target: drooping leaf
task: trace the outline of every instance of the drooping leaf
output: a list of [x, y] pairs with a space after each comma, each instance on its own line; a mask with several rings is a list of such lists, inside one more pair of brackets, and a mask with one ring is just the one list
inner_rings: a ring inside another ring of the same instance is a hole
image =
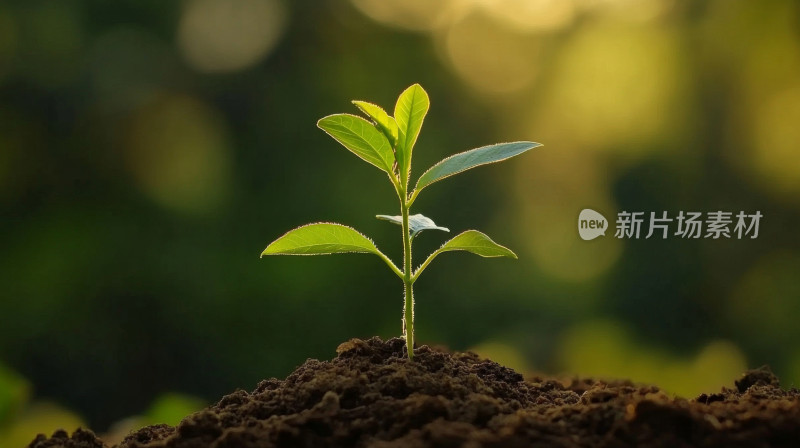
[[369, 163], [390, 174], [394, 163], [395, 157], [387, 137], [368, 121], [360, 117], [348, 114], [335, 114], [323, 118], [318, 121], [318, 127], [323, 130], [356, 155]]
[[[412, 237], [424, 230], [439, 230], [449, 232], [448, 228], [437, 226], [433, 220], [421, 214], [417, 214], [409, 216], [409, 227]], [[376, 215], [377, 219], [385, 220], [402, 226], [402, 216]]]
[[373, 120], [378, 128], [388, 139], [392, 147], [396, 146], [398, 139], [398, 127], [395, 120], [386, 113], [380, 106], [367, 102], [354, 100], [353, 104], [357, 106], [363, 113]]
[[332, 223], [315, 223], [299, 227], [288, 232], [267, 246], [260, 256], [269, 255], [318, 255], [340, 253], [372, 253], [376, 255], [380, 253], [375, 245], [370, 239], [353, 229], [344, 225]]
[[423, 88], [418, 84], [414, 84], [405, 90], [399, 97], [394, 110], [394, 118], [397, 124], [399, 134], [397, 148], [397, 157], [400, 168], [401, 178], [403, 182], [407, 181], [409, 175], [413, 148], [430, 105], [429, 97]]
[[453, 155], [437, 163], [420, 176], [417, 182], [415, 189], [418, 191], [433, 183], [472, 168], [483, 165], [502, 161], [525, 152], [541, 145], [540, 143], [523, 141], [523, 142], [502, 143], [481, 147]]

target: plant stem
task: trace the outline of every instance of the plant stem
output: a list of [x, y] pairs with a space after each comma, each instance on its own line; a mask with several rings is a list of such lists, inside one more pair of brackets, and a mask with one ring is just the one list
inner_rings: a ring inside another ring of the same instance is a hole
[[404, 254], [404, 266], [403, 277], [405, 298], [403, 324], [406, 341], [408, 356], [410, 360], [413, 360], [414, 335], [414, 305], [413, 290], [411, 240], [409, 226], [409, 204], [407, 196], [404, 191], [401, 198], [402, 226]]

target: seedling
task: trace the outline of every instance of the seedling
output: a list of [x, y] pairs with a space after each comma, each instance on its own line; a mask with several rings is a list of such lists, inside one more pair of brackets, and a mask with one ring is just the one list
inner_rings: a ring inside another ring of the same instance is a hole
[[430, 104], [428, 95], [419, 84], [414, 84], [400, 95], [394, 109], [394, 117], [390, 116], [379, 106], [363, 101], [352, 102], [369, 120], [349, 114], [335, 114], [320, 119], [316, 125], [356, 155], [386, 173], [396, 192], [400, 205], [400, 216], [376, 215], [380, 219], [401, 225], [404, 258], [403, 269], [398, 268], [370, 239], [352, 228], [337, 223], [313, 223], [292, 230], [268, 245], [261, 255], [316, 255], [353, 252], [376, 254], [403, 281], [405, 298], [403, 316], [403, 330], [409, 359], [413, 360], [414, 334], [414, 306], [413, 285], [433, 259], [443, 252], [462, 250], [486, 257], [503, 257], [518, 258], [510, 249], [496, 243], [486, 235], [476, 230], [467, 230], [451, 239], [427, 257], [416, 270], [412, 270], [412, 241], [424, 230], [438, 230], [450, 232], [448, 228], [438, 226], [430, 219], [420, 214], [410, 215], [410, 209], [421, 191], [435, 182], [478, 166], [501, 161], [542, 145], [534, 142], [517, 142], [489, 145], [453, 155], [437, 163], [419, 177], [414, 188], [409, 188], [411, 169], [412, 151]]

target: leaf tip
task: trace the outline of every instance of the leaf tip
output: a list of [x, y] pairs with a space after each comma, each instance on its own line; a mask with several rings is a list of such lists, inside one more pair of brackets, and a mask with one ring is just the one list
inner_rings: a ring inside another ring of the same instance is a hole
[[275, 254], [273, 253], [275, 252], [270, 250], [273, 245], [273, 243], [270, 243], [261, 253], [259, 257], [259, 258], [263, 258], [265, 256]]
[[330, 114], [317, 120], [317, 127], [327, 132], [323, 126], [324, 123], [338, 117], [340, 117], [343, 115], [348, 115], [346, 114]]

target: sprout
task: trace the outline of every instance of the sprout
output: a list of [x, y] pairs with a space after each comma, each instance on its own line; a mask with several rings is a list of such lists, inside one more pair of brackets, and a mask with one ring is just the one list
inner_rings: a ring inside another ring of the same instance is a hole
[[260, 255], [316, 255], [340, 253], [371, 253], [379, 256], [403, 282], [405, 294], [403, 318], [403, 330], [409, 359], [413, 360], [414, 334], [414, 307], [413, 284], [436, 256], [446, 251], [466, 251], [485, 257], [503, 257], [518, 258], [510, 249], [496, 243], [486, 235], [476, 230], [467, 230], [452, 238], [431, 254], [416, 270], [412, 269], [412, 241], [422, 230], [439, 230], [449, 232], [448, 228], [437, 226], [431, 219], [420, 214], [410, 215], [410, 209], [421, 191], [435, 182], [475, 167], [508, 159], [542, 145], [534, 142], [517, 142], [489, 145], [453, 155], [437, 163], [419, 177], [414, 188], [409, 188], [412, 152], [430, 104], [427, 92], [418, 84], [414, 84], [401, 94], [394, 109], [394, 117], [390, 116], [379, 106], [364, 101], [352, 101], [370, 120], [348, 114], [335, 114], [319, 119], [318, 126], [355, 155], [386, 173], [396, 192], [400, 205], [400, 216], [377, 215], [378, 219], [386, 220], [401, 225], [404, 256], [402, 270], [382, 253], [370, 239], [352, 228], [336, 223], [317, 223], [305, 225], [290, 231], [270, 244]]

